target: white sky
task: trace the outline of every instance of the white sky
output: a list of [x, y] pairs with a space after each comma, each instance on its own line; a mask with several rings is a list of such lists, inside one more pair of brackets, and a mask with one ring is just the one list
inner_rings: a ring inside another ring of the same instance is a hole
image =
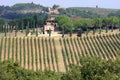
[[98, 5], [98, 7], [103, 8], [113, 8], [120, 9], [120, 0], [0, 0], [0, 5], [9, 5], [9, 6], [13, 5], [17, 3], [29, 3], [33, 2], [37, 4], [39, 4], [45, 6], [49, 6], [50, 7], [54, 5], [55, 4], [61, 5], [63, 7], [96, 7], [94, 6]]

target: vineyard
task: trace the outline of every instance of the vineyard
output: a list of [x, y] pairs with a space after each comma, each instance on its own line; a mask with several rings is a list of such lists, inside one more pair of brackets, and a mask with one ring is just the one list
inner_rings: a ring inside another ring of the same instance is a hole
[[105, 60], [111, 59], [115, 60], [115, 59], [117, 55], [117, 51], [120, 50], [120, 34], [114, 34], [110, 35], [104, 35], [89, 37], [77, 38], [50, 38], [32, 37], [4, 37], [0, 38], [0, 60], [2, 61], [10, 59], [11, 60], [14, 62], [16, 61], [19, 62], [20, 66], [26, 69], [31, 70], [38, 71], [38, 70], [42, 71], [46, 69], [58, 72], [65, 72], [69, 70], [69, 69], [68, 65], [73, 64], [75, 64], [80, 65], [79, 60], [80, 62], [80, 57], [100, 57], [103, 59], [107, 59]]

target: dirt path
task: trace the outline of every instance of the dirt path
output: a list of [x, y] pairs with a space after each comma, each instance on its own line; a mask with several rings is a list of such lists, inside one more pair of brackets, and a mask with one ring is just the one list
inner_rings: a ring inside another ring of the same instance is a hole
[[9, 55], [9, 59], [12, 59], [12, 38], [10, 38], [10, 50]]
[[42, 46], [43, 43], [41, 38], [40, 40], [40, 45], [41, 53], [40, 51], [41, 57], [41, 61], [42, 63], [41, 68], [42, 66], [42, 71], [46, 70], [45, 69], [45, 62], [44, 57], [45, 59], [44, 55], [43, 51], [44, 53], [43, 48], [43, 44]]
[[58, 59], [59, 71], [61, 72], [65, 72], [66, 71], [65, 68], [64, 61], [63, 61], [62, 48], [58, 39], [56, 40], [55, 41], [57, 51], [56, 49], [58, 57]]
[[57, 71], [57, 67], [55, 61], [54, 49], [53, 46], [52, 39], [49, 40], [49, 41], [51, 52], [51, 60], [54, 72], [55, 71]]
[[18, 61], [20, 64], [20, 43], [19, 45], [20, 41], [20, 38], [18, 38], [18, 46], [17, 44], [18, 48]]
[[90, 56], [94, 57], [95, 55], [92, 49], [92, 46], [91, 46], [89, 41], [87, 37], [84, 39], [86, 45], [87, 45], [89, 53], [90, 53]]
[[[114, 55], [116, 52], [112, 44], [111, 45], [112, 42], [107, 38], [109, 37], [106, 37], [104, 38], [109, 46], [108, 46], [111, 52], [112, 52], [111, 55], [114, 60], [115, 60], [115, 55]], [[110, 44], [110, 42], [111, 42], [111, 43]]]
[[100, 38], [99, 38], [101, 42], [102, 44], [103, 42], [104, 48], [106, 51], [107, 56], [108, 55], [111, 60], [112, 58], [112, 56], [108, 54], [111, 54], [112, 52], [109, 47], [106, 43], [107, 43], [103, 37], [102, 37]]
[[83, 45], [80, 39], [78, 39], [79, 47], [81, 48], [81, 52], [84, 57], [88, 56], [87, 55], [85, 52]]
[[28, 38], [28, 43], [29, 47], [28, 45], [29, 51], [29, 63], [30, 61], [29, 65], [29, 69], [32, 70], [32, 59], [31, 46], [31, 40], [30, 42], [31, 38]]
[[51, 45], [50, 40], [46, 41], [48, 42], [48, 50], [49, 60], [50, 66], [50, 70], [54, 71], [52, 63], [52, 57], [51, 57], [53, 53], [51, 47], [50, 43]]
[[43, 43], [44, 47], [44, 55], [45, 59], [46, 69], [49, 70], [49, 66], [48, 59], [49, 57], [47, 55], [47, 51], [45, 37], [43, 40], [44, 45]]
[[[117, 45], [115, 44], [113, 38], [112, 40], [112, 36], [109, 36], [108, 38], [110, 42], [113, 46], [113, 49], [116, 51], [118, 51]], [[117, 56], [117, 53], [114, 53], [114, 56]]]
[[37, 64], [38, 70], [40, 70], [40, 60], [39, 51], [38, 44], [39, 46], [38, 41], [38, 37], [36, 37], [36, 52]]
[[42, 66], [41, 59], [41, 53], [40, 42], [40, 38], [38, 36], [37, 41], [37, 45], [38, 57], [38, 68], [41, 72], [42, 71], [42, 67], [40, 66]]
[[78, 52], [76, 47], [77, 47], [74, 42], [73, 38], [71, 38], [71, 42], [72, 48], [74, 53], [73, 53], [75, 57], [74, 57], [76, 61], [76, 64], [80, 65], [79, 64], [79, 57]]
[[8, 38], [6, 36], [5, 43], [6, 41], [5, 46], [5, 54], [4, 59], [7, 60], [8, 60]]
[[38, 54], [39, 58], [37, 59], [39, 59], [39, 63], [40, 71], [42, 71], [42, 60], [43, 62], [41, 54], [41, 48], [40, 43], [41, 45], [41, 40], [42, 39], [38, 38], [38, 49], [39, 53], [38, 51], [39, 55]]
[[[94, 37], [94, 38], [91, 39], [91, 42], [92, 40], [94, 44], [96, 49], [98, 52], [97, 53], [99, 56], [100, 57], [103, 59], [106, 58], [104, 59], [108, 60], [108, 56], [107, 58], [106, 53], [104, 50], [102, 46], [98, 40], [98, 39]], [[102, 54], [101, 55], [101, 53], [102, 53]]]
[[[71, 64], [74, 64], [77, 62], [74, 60], [73, 63], [72, 62], [72, 58], [74, 59], [73, 53], [74, 52], [71, 53], [70, 50], [71, 49], [72, 52], [72, 49], [70, 47], [69, 49], [70, 45], [69, 47], [70, 41], [68, 44], [67, 39], [69, 42], [69, 39], [67, 37], [64, 41], [64, 44], [67, 50], [66, 49], [67, 52], [66, 53], [69, 65]], [[71, 59], [71, 54], [72, 54], [73, 57], [72, 57]]]
[[96, 50], [94, 45], [93, 44], [93, 40], [92, 42], [89, 36], [88, 41], [89, 39], [89, 44], [91, 48], [92, 52], [93, 50], [94, 56], [95, 54], [98, 58], [99, 56]]
[[80, 63], [80, 57], [82, 56], [79, 45], [78, 44], [77, 38], [74, 38], [74, 42], [76, 47], [76, 49], [78, 56], [78, 60]]
[[[119, 51], [120, 47], [120, 33], [119, 35], [117, 34], [116, 36], [112, 35], [111, 38], [111, 39], [116, 46]], [[117, 55], [117, 54], [116, 53], [116, 55]]]
[[33, 67], [34, 71], [36, 71], [36, 66], [35, 53], [35, 42], [34, 41], [35, 37], [33, 37], [32, 40], [32, 45], [33, 49], [32, 47], [33, 51], [33, 57], [32, 55], [33, 61], [33, 65], [34, 69]]
[[26, 60], [26, 67], [24, 68], [29, 69], [28, 60], [28, 51], [27, 46], [28, 48], [27, 43], [27, 38], [25, 36], [25, 54], [26, 58], [25, 56]]
[[98, 54], [102, 57], [104, 56], [102, 54], [104, 53], [105, 59], [107, 59], [107, 61], [110, 57], [111, 56], [107, 55], [108, 51], [107, 51], [105, 46], [102, 42], [100, 38], [96, 38], [95, 36], [95, 40], [100, 44], [98, 44], [100, 47], [100, 49], [98, 48], [99, 51], [101, 48], [101, 52], [102, 50], [103, 52]]
[[7, 43], [6, 45], [7, 41], [7, 38], [5, 37], [4, 41], [5, 39], [4, 47], [4, 60], [6, 60], [6, 54], [7, 56], [6, 49]]
[[3, 48], [4, 47], [3, 59], [3, 61], [6, 60], [6, 48], [7, 38], [5, 36], [5, 40], [4, 38], [5, 41], [4, 44]]
[[22, 49], [21, 50], [22, 62], [22, 67], [24, 68], [25, 67], [24, 62], [24, 51], [23, 47], [24, 49], [23, 44], [23, 39], [25, 38], [21, 38], [21, 45]]
[[16, 60], [16, 37], [14, 37], [14, 63]]
[[55, 53], [58, 52], [56, 50], [55, 43], [53, 39], [51, 39], [52, 47], [54, 59], [55, 68], [56, 70], [55, 69], [56, 72], [59, 71], [58, 62], [57, 63], [58, 57], [59, 56]]
[[[72, 64], [76, 64], [77, 62], [75, 58], [75, 56], [74, 49], [70, 40], [70, 38], [66, 38], [69, 40], [65, 42], [69, 42], [67, 43], [67, 47], [69, 47], [68, 51], [72, 50], [70, 51], [72, 52], [69, 52], [71, 63]], [[70, 54], [71, 54], [71, 55], [70, 56]]]
[[48, 69], [49, 71], [51, 67], [50, 64], [50, 58], [49, 53], [50, 55], [49, 49], [49, 45], [48, 40], [49, 39], [45, 38], [45, 42], [46, 50], [46, 54], [47, 60], [46, 60], [48, 64]]
[[69, 65], [69, 61], [68, 61], [66, 53], [64, 44], [63, 39], [62, 37], [61, 39], [62, 49], [64, 51], [62, 51], [64, 62], [65, 60], [64, 64], [67, 64], [65, 66], [67, 72], [69, 70], [68, 65]]
[[[101, 52], [103, 52], [103, 50], [101, 48], [100, 50], [101, 46], [99, 44], [99, 40], [97, 43], [97, 39], [96, 41], [95, 37], [90, 37], [89, 40], [90, 38], [90, 42], [91, 42], [93, 46], [93, 50], [95, 51], [97, 56], [102, 58], [103, 60], [103, 55], [102, 57]], [[99, 46], [98, 47], [98, 45], [99, 45]]]
[[78, 48], [79, 56], [82, 57], [84, 56], [81, 54], [83, 54], [81, 50], [81, 48], [77, 39], [76, 37], [74, 40], [76, 43], [76, 47]]
[[5, 42], [5, 38], [3, 38], [2, 49], [1, 53], [2, 51], [1, 56], [1, 61], [4, 61], [4, 48]]

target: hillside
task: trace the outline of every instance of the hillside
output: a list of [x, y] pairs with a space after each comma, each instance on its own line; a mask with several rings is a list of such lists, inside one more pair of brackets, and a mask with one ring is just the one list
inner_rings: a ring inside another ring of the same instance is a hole
[[46, 13], [44, 13], [46, 10], [48, 8], [37, 4], [31, 3], [19, 3], [17, 4], [16, 4], [12, 6], [0, 6], [0, 18], [7, 19], [14, 19], [23, 17], [28, 16], [35, 15], [40, 15], [41, 16]]
[[[56, 14], [52, 12], [53, 11], [49, 12], [49, 8], [38, 4], [32, 3], [18, 3], [12, 6], [0, 6], [0, 18], [3, 19], [14, 19], [23, 17], [27, 16], [36, 15], [42, 16], [44, 14]], [[57, 12], [58, 14], [59, 12], [61, 16], [62, 15], [65, 14], [71, 17], [77, 17], [88, 18], [101, 17], [105, 17], [112, 13], [112, 14], [117, 12], [118, 11], [120, 10], [118, 9], [110, 9], [98, 8], [82, 7], [75, 7], [65, 8], [67, 9], [63, 8], [57, 10], [59, 11], [58, 13], [57, 11], [54, 7], [54, 4], [52, 8], [50, 9]]]
[[31, 70], [37, 71], [40, 70], [42, 71], [46, 69], [58, 72], [65, 72], [69, 70], [68, 65], [72, 64], [79, 65], [79, 61], [81, 57], [100, 57], [107, 60], [110, 59], [115, 60], [117, 55], [117, 51], [120, 50], [120, 33], [116, 33], [116, 34], [105, 35], [82, 37], [84, 38], [51, 38], [33, 37], [4, 37], [0, 38], [0, 60], [2, 61], [10, 59], [15, 62], [16, 61], [20, 63], [20, 67], [21, 66], [26, 69]]
[[68, 9], [74, 9], [79, 11], [90, 12], [97, 14], [101, 16], [106, 16], [111, 13], [115, 13], [116, 11], [120, 10], [120, 9], [112, 9], [100, 8], [87, 7], [72, 7]]

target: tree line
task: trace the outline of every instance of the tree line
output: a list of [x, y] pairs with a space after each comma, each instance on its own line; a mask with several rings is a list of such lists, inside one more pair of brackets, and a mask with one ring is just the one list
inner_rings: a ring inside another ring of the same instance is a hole
[[[71, 18], [67, 16], [61, 15], [63, 16], [58, 16], [55, 18], [55, 22], [58, 23], [59, 28], [62, 32], [63, 35], [62, 35], [64, 38], [64, 34], [69, 33], [70, 33], [70, 36], [72, 36], [72, 33], [77, 33], [79, 37], [80, 35], [81, 37], [81, 34], [85, 32], [87, 35], [91, 29], [93, 32], [94, 35], [95, 33], [98, 29], [100, 34], [103, 29], [106, 30], [106, 34], [110, 28], [112, 32], [115, 29], [119, 29], [120, 31], [120, 18], [114, 16], [103, 18], [91, 18], [93, 19], [87, 18], [80, 18], [80, 20], [74, 20]], [[12, 20], [7, 22], [7, 25], [5, 21], [1, 20], [0, 21], [0, 32], [2, 32], [7, 33], [5, 32], [16, 30], [17, 33], [18, 30], [22, 30], [26, 29], [26, 34], [30, 33], [29, 32], [29, 29], [33, 29], [33, 32], [35, 32], [35, 28], [40, 27], [44, 25], [46, 20], [50, 17], [47, 14], [44, 18], [40, 17], [36, 16], [38, 15], [33, 15], [35, 16], [28, 17], [17, 19]]]
[[46, 18], [47, 20], [49, 16], [47, 15], [45, 15], [43, 19], [43, 17], [40, 17], [36, 15], [33, 16], [27, 17], [26, 17], [18, 19], [11, 20], [9, 21], [5, 21], [1, 19], [0, 20], [0, 32], [7, 34], [5, 33], [15, 31], [17, 33], [19, 31], [23, 32], [25, 29], [26, 35], [29, 33], [30, 29], [32, 29], [34, 34], [36, 32], [36, 28], [39, 28], [43, 26], [46, 20]]
[[93, 34], [97, 31], [95, 30], [99, 30], [99, 33], [101, 33], [101, 30], [104, 29], [105, 29], [107, 33], [110, 28], [112, 32], [114, 30], [112, 29], [119, 28], [120, 31], [120, 18], [114, 16], [110, 17], [102, 18], [95, 18], [91, 19], [87, 18], [80, 18], [80, 20], [71, 20], [73, 19], [67, 16], [58, 16], [58, 18], [57, 16], [55, 20], [58, 24], [58, 25], [62, 31], [63, 37], [64, 35], [64, 33], [70, 33], [70, 35], [71, 37], [73, 32], [77, 32], [79, 36], [84, 32], [88, 33], [90, 30], [93, 30]]

